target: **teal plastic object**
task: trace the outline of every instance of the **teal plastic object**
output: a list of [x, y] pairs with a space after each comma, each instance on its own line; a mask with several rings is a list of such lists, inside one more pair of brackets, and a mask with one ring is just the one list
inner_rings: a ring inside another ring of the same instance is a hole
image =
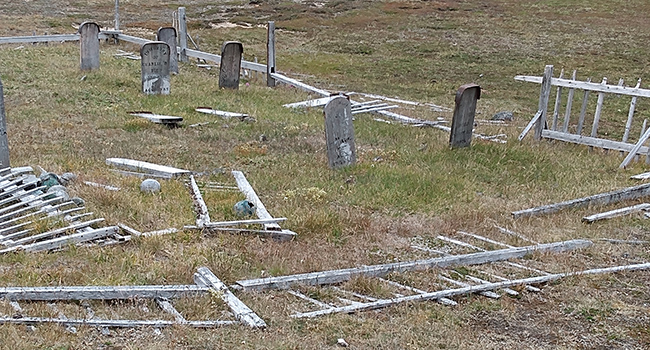
[[254, 204], [253, 204], [247, 200], [243, 200], [236, 203], [233, 208], [236, 215], [240, 217], [251, 216], [255, 213], [255, 208]]
[[45, 187], [49, 188], [56, 185], [61, 185], [61, 182], [59, 176], [53, 173], [43, 173], [45, 174], [41, 174], [39, 178], [40, 178], [42, 185], [47, 186]]

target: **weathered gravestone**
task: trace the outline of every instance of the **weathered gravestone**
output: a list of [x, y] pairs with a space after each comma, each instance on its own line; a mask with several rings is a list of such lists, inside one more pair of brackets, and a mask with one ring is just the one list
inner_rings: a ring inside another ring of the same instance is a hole
[[222, 48], [219, 79], [219, 88], [239, 89], [241, 62], [243, 51], [243, 45], [239, 42], [234, 42], [230, 41], [223, 44]]
[[337, 168], [352, 165], [356, 163], [356, 155], [353, 122], [351, 108], [351, 104], [348, 98], [341, 96], [333, 99], [324, 107], [325, 121], [325, 126], [327, 149], [328, 160], [330, 168]]
[[100, 29], [96, 23], [90, 22], [83, 22], [78, 31], [80, 35], [80, 70], [91, 70], [98, 69], [100, 65], [100, 56], [99, 37], [98, 37]]
[[0, 79], [0, 169], [2, 169], [10, 167], [9, 154], [9, 148], [7, 135], [6, 118], [4, 104], [3, 85]]
[[175, 28], [171, 27], [162, 27], [158, 29], [157, 36], [157, 40], [168, 44], [170, 49], [170, 53], [169, 68], [171, 73], [178, 74], [179, 70], [178, 65], [178, 61], [177, 44], [176, 46], [177, 38], [177, 33]]
[[141, 65], [142, 91], [146, 94], [170, 94], [170, 52], [169, 45], [163, 42], [150, 42], [143, 45], [140, 51], [141, 57]]
[[455, 108], [451, 127], [450, 144], [451, 148], [458, 148], [470, 146], [472, 137], [477, 100], [480, 99], [480, 86], [473, 84], [467, 84], [462, 86], [461, 86], [457, 92], [455, 100]]

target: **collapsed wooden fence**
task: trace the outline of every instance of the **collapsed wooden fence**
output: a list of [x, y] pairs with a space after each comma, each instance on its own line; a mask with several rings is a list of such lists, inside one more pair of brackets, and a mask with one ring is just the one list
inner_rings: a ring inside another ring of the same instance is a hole
[[[640, 88], [642, 79], [639, 79], [634, 87], [626, 87], [622, 78], [617, 85], [609, 85], [606, 77], [599, 83], [591, 82], [591, 78], [581, 82], [575, 78], [578, 72], [574, 71], [570, 79], [565, 79], [563, 69], [558, 78], [553, 77], [553, 65], [547, 65], [543, 77], [517, 75], [514, 80], [541, 84], [538, 112], [520, 135], [520, 141], [531, 128], [535, 127], [535, 139], [543, 138], [586, 145], [607, 150], [614, 150], [629, 153], [620, 166], [625, 167], [637, 155], [646, 155], [646, 162], [650, 163], [650, 148], [644, 145], [650, 136], [650, 132], [644, 120], [637, 143], [631, 143], [630, 138], [638, 97], [650, 97], [650, 90]], [[612, 94], [631, 97], [627, 118], [621, 140], [613, 140], [604, 138], [605, 134], [599, 131], [604, 101], [606, 94]], [[582, 135], [587, 127], [586, 120], [589, 97], [592, 92], [597, 94], [596, 106], [592, 121], [591, 129], [587, 135]], [[582, 102], [578, 116], [572, 116], [574, 97], [577, 89], [583, 91]], [[548, 110], [551, 100], [551, 90], [553, 86], [557, 87], [552, 117]], [[562, 112], [563, 100], [563, 89], [568, 89], [564, 112]]]

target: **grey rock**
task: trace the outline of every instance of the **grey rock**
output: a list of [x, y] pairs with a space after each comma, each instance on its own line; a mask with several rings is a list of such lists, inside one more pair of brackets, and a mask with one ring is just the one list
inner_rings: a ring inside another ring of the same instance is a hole
[[490, 119], [492, 120], [509, 121], [513, 121], [514, 119], [514, 113], [510, 111], [502, 111], [497, 113]]
[[69, 172], [65, 172], [67, 173], [63, 173], [60, 177], [62, 184], [67, 186], [70, 183], [74, 182], [78, 180], [78, 176], [76, 174]]
[[75, 197], [71, 198], [71, 200], [73, 203], [79, 207], [83, 207], [85, 205], [85, 201], [82, 198], [78, 197]]
[[141, 192], [150, 193], [155, 193], [160, 191], [161, 187], [160, 183], [156, 180], [152, 179], [146, 179], [141, 183], [140, 188]]

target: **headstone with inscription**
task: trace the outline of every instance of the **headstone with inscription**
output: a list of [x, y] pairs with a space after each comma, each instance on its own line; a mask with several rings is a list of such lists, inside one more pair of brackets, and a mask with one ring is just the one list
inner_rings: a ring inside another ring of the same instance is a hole
[[348, 98], [344, 96], [333, 98], [324, 108], [325, 120], [325, 128], [327, 148], [328, 161], [330, 168], [338, 168], [355, 164], [356, 162], [356, 154], [353, 123], [351, 108], [351, 104]]
[[0, 169], [2, 169], [10, 167], [9, 150], [8, 139], [7, 134], [6, 117], [4, 105], [3, 85], [1, 80], [0, 83]]
[[168, 44], [170, 49], [170, 58], [169, 62], [170, 72], [173, 73], [178, 74], [179, 70], [178, 65], [177, 37], [177, 33], [175, 27], [162, 27], [158, 29], [157, 36], [157, 40], [164, 42]]
[[169, 45], [163, 42], [150, 42], [143, 45], [140, 51], [141, 56], [142, 82], [142, 91], [146, 94], [170, 94], [170, 52]]
[[219, 80], [219, 88], [239, 89], [241, 62], [243, 51], [243, 45], [239, 42], [228, 41], [224, 43], [222, 47]]
[[466, 84], [461, 86], [457, 92], [455, 100], [455, 108], [451, 127], [450, 144], [451, 148], [458, 148], [470, 146], [473, 132], [474, 123], [477, 101], [480, 97], [481, 87], [475, 84]]
[[78, 29], [80, 36], [80, 69], [85, 71], [90, 70], [98, 69], [100, 65], [100, 54], [99, 37], [98, 37], [100, 29], [96, 23], [90, 22], [83, 22]]

